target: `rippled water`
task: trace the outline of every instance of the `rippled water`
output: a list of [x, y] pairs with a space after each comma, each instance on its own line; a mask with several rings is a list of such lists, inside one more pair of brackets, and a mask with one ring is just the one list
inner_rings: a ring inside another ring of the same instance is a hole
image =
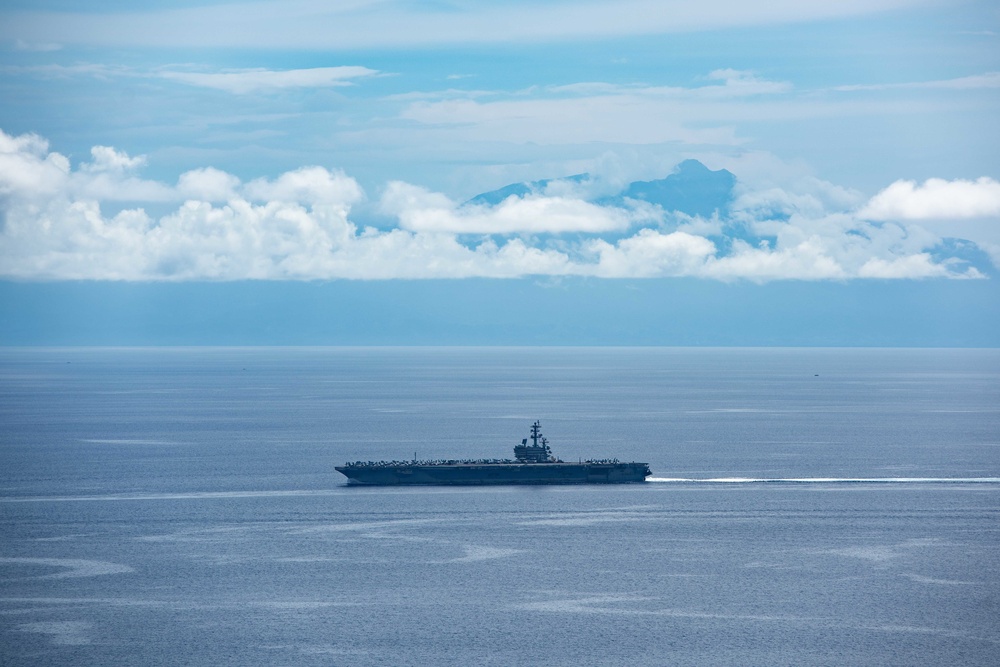
[[[968, 350], [181, 349], [127, 350], [0, 350], [0, 663], [19, 665], [197, 664], [230, 665], [716, 665], [993, 665], [1000, 649], [1000, 352]], [[653, 482], [622, 487], [348, 488], [332, 466], [347, 460], [505, 456], [539, 418], [556, 454], [566, 459], [610, 456], [650, 462]]]

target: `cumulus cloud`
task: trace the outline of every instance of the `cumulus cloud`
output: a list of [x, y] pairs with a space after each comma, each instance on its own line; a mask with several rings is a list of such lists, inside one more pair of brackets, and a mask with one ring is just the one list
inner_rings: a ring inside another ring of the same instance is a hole
[[[869, 278], [902, 278], [925, 277], [942, 277], [950, 275], [948, 269], [944, 266], [935, 263], [927, 252], [887, 260], [879, 258], [872, 258], [859, 268], [858, 276]], [[966, 277], [978, 277], [978, 272], [974, 271], [966, 273]]]
[[656, 215], [649, 207], [630, 209], [601, 206], [570, 197], [546, 195], [512, 196], [495, 206], [471, 206], [459, 207], [445, 196], [406, 183], [394, 182], [389, 184], [381, 203], [382, 211], [397, 216], [403, 229], [419, 232], [443, 232], [457, 234], [568, 233], [572, 232], [593, 233], [624, 230], [636, 222], [651, 221]]
[[13, 137], [0, 131], [0, 191], [0, 195], [4, 195], [16, 197], [26, 193], [32, 193], [42, 196], [53, 194], [64, 189], [69, 176], [70, 164], [67, 158], [58, 153], [48, 151], [48, 142], [37, 135], [29, 134]]
[[[0, 275], [25, 279], [186, 280], [285, 279], [397, 279], [579, 275], [612, 278], [691, 276], [722, 280], [818, 280], [980, 277], [978, 271], [955, 258], [940, 259], [932, 251], [941, 239], [924, 225], [908, 224], [902, 215], [887, 221], [859, 216], [851, 210], [824, 210], [842, 194], [820, 186], [811, 192], [787, 193], [774, 186], [762, 194], [744, 193], [747, 203], [736, 218], [707, 220], [666, 214], [653, 205], [601, 206], [560, 190], [511, 197], [494, 206], [459, 205], [445, 195], [399, 181], [387, 185], [378, 207], [398, 223], [387, 230], [358, 226], [350, 216], [365, 194], [353, 177], [316, 165], [246, 182], [211, 166], [187, 171], [172, 185], [144, 179], [138, 174], [147, 160], [104, 145], [93, 148], [90, 161], [74, 166], [37, 135], [10, 136], [0, 131]], [[144, 202], [174, 202], [175, 209], [154, 219], [143, 207]], [[995, 182], [984, 179], [971, 184], [977, 192], [991, 193]], [[130, 201], [130, 207], [108, 215], [106, 202]], [[892, 186], [869, 202], [869, 209], [889, 200]], [[941, 193], [926, 184], [905, 193]]]
[[974, 181], [958, 180], [929, 179], [920, 185], [913, 181], [902, 180], [895, 182], [872, 198], [860, 212], [861, 217], [873, 220], [920, 220], [949, 218], [958, 219], [1000, 216], [1000, 182], [984, 176]]
[[827, 252], [826, 244], [820, 238], [808, 238], [793, 245], [781, 244], [775, 249], [765, 245], [754, 247], [742, 241], [735, 242], [733, 252], [727, 256], [715, 258], [705, 267], [704, 275], [718, 279], [729, 280], [744, 278], [759, 282], [784, 279], [813, 280], [853, 278], [850, 266], [845, 267]]
[[905, 180], [897, 181], [877, 194], [859, 210], [858, 216], [866, 220], [885, 221], [907, 221], [911, 229], [919, 228], [942, 237], [962, 238], [973, 242], [989, 255], [994, 265], [1000, 267], [1000, 182], [987, 176], [974, 180], [960, 180], [928, 179], [922, 184]]
[[305, 202], [311, 204], [343, 204], [349, 207], [361, 199], [363, 193], [356, 181], [339, 171], [332, 172], [320, 167], [305, 167], [294, 171], [285, 173], [273, 181], [258, 179], [247, 184], [245, 191], [250, 198], [260, 201], [277, 200], [287, 202]]
[[117, 151], [112, 147], [96, 146], [91, 149], [92, 162], [82, 165], [81, 170], [87, 172], [95, 173], [106, 172], [122, 173], [137, 170], [146, 164], [145, 156], [130, 157], [126, 153]]
[[634, 236], [624, 239], [613, 245], [600, 239], [589, 244], [589, 250], [600, 257], [593, 273], [603, 277], [648, 277], [698, 275], [704, 270], [706, 260], [714, 256], [716, 249], [713, 243], [705, 238], [680, 231], [666, 234], [652, 229], [642, 229]]
[[178, 178], [177, 191], [183, 198], [213, 202], [223, 202], [237, 197], [237, 190], [240, 185], [240, 180], [235, 176], [211, 167], [192, 170], [184, 173]]

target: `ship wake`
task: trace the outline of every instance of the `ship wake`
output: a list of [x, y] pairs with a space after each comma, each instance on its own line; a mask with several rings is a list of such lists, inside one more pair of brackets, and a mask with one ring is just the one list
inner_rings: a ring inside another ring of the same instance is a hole
[[1000, 484], [1000, 477], [878, 477], [866, 478], [858, 477], [847, 478], [825, 477], [778, 478], [736, 477], [708, 478], [677, 478], [649, 477], [645, 480], [649, 483], [723, 484], [905, 484]]

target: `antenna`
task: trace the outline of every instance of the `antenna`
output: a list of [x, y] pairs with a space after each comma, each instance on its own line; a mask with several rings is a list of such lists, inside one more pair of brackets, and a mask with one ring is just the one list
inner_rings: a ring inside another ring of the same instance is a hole
[[528, 439], [522, 439], [521, 445], [514, 447], [515, 458], [521, 463], [543, 463], [552, 461], [551, 452], [549, 448], [547, 439], [541, 434], [540, 427], [540, 422], [537, 420], [532, 424], [530, 438], [533, 444], [527, 445]]
[[541, 438], [540, 427], [540, 423], [537, 419], [533, 424], [531, 428], [531, 438], [533, 442], [533, 446], [537, 447], [540, 436]]

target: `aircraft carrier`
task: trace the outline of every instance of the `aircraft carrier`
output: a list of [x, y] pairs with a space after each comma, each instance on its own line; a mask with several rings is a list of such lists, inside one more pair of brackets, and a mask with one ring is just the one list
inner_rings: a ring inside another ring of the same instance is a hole
[[589, 460], [576, 463], [562, 461], [553, 456], [547, 440], [541, 433], [539, 421], [535, 421], [531, 427], [531, 435], [514, 448], [515, 459], [376, 461], [357, 461], [334, 467], [347, 477], [350, 484], [386, 486], [405, 485], [540, 485], [563, 484], [615, 484], [644, 482], [651, 472], [647, 463], [635, 462], [621, 462], [616, 459]]

